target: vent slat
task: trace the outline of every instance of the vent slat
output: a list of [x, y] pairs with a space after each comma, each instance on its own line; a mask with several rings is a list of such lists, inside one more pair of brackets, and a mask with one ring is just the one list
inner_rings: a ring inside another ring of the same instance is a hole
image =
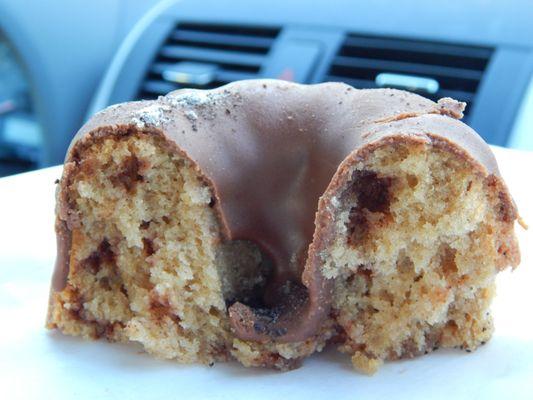
[[327, 75], [324, 77], [324, 81], [331, 82], [343, 82], [351, 86], [362, 89], [375, 88], [377, 87], [374, 81], [372, 80], [348, 78], [341, 76], [331, 75]]
[[411, 40], [394, 39], [373, 37], [355, 36], [350, 36], [345, 39], [344, 47], [379, 49], [390, 50], [395, 50], [424, 53], [429, 54], [439, 54], [449, 56], [473, 58], [483, 59], [484, 60], [490, 58], [492, 50], [487, 48], [470, 46], [463, 46], [451, 45], [440, 43]]
[[234, 35], [219, 33], [199, 32], [193, 31], [177, 30], [170, 35], [171, 41], [178, 42], [182, 45], [217, 48], [222, 49], [233, 49], [245, 51], [258, 52], [265, 53], [269, 50], [273, 43], [274, 39], [270, 38], [253, 37], [242, 35]]
[[[386, 81], [391, 85], [413, 91], [425, 97], [435, 100], [444, 97], [450, 97], [466, 102], [468, 106], [465, 115], [472, 107], [476, 93], [494, 49], [478, 46], [473, 46], [389, 37], [375, 37], [363, 35], [348, 34], [331, 64], [325, 79], [344, 82], [358, 88], [377, 88], [376, 77], [386, 75], [397, 75], [397, 79]], [[435, 93], [422, 85], [417, 88], [417, 82], [427, 82], [428, 78], [435, 82]], [[404, 86], [413, 83], [415, 87]]]
[[177, 29], [188, 31], [208, 32], [217, 33], [222, 33], [236, 35], [242, 35], [275, 38], [279, 33], [279, 28], [275, 27], [269, 27], [250, 25], [233, 25], [219, 24], [203, 23], [181, 22]]
[[365, 69], [369, 69], [390, 72], [399, 72], [409, 74], [424, 76], [449, 77], [479, 81], [483, 75], [481, 71], [432, 65], [397, 61], [379, 60], [373, 59], [339, 56], [334, 58], [332, 65], [335, 67], [339, 66], [343, 67]]
[[[218, 70], [216, 74], [216, 78], [221, 81], [228, 82], [245, 79], [253, 79], [257, 75], [254, 73], [237, 70], [231, 70], [230, 66], [227, 70], [223, 65]], [[155, 62], [151, 68], [150, 73], [156, 75], [160, 75], [166, 70], [170, 69], [173, 65], [173, 63], [161, 62]], [[161, 76], [156, 77], [161, 79]]]
[[223, 70], [219, 70], [216, 75], [217, 79], [218, 80], [222, 82], [228, 83], [234, 81], [240, 80], [253, 79], [257, 77], [257, 75], [255, 74], [244, 72], [239, 71]]
[[257, 77], [275, 40], [279, 33], [280, 29], [267, 27], [193, 23], [180, 23], [169, 35], [159, 50], [142, 83], [137, 96], [138, 99], [151, 99], [177, 89], [186, 88], [211, 89], [236, 80], [252, 79]]
[[228, 82], [217, 81], [213, 81], [210, 85], [196, 85], [190, 84], [186, 85], [182, 84], [166, 82], [150, 79], [145, 82], [141, 88], [142, 92], [151, 94], [154, 98], [161, 95], [165, 95], [170, 92], [176, 90], [185, 88], [192, 89], [211, 89], [223, 85]]
[[188, 60], [210, 62], [219, 62], [227, 64], [239, 64], [249, 66], [260, 67], [263, 61], [263, 57], [252, 54], [209, 49], [185, 47], [181, 46], [165, 45], [161, 50], [161, 55], [168, 58], [184, 59]]

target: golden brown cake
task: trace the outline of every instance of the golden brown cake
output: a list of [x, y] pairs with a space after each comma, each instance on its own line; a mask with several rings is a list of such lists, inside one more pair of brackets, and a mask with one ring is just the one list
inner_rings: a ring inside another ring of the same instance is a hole
[[237, 360], [245, 365], [289, 369], [298, 366], [302, 359], [332, 342], [351, 357], [355, 367], [365, 372], [374, 372], [384, 360], [412, 357], [444, 346], [473, 350], [490, 338], [493, 329], [489, 308], [493, 295], [496, 272], [519, 263], [519, 252], [513, 229], [518, 214], [489, 148], [477, 134], [460, 121], [464, 105], [448, 98], [435, 102], [396, 89], [357, 90], [343, 84], [331, 83], [308, 86], [273, 80], [239, 81], [211, 91], [179, 90], [153, 101], [131, 102], [110, 107], [94, 116], [78, 133], [70, 147], [58, 188], [57, 217], [58, 258], [53, 280], [47, 326], [71, 335], [139, 343], [151, 354], [185, 363]]

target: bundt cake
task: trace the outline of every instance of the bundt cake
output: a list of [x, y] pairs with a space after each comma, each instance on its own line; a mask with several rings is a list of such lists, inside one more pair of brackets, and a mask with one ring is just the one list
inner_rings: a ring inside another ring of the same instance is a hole
[[94, 116], [77, 134], [69, 149], [57, 193], [56, 225], [58, 254], [52, 285], [47, 325], [70, 335], [140, 343], [149, 354], [186, 363], [207, 363], [236, 359], [246, 366], [261, 366], [288, 369], [298, 366], [303, 358], [331, 343], [350, 356], [355, 368], [371, 374], [384, 361], [423, 354], [442, 346], [472, 350], [489, 340], [493, 329], [489, 310], [497, 271], [519, 264], [519, 252], [513, 229], [518, 214], [488, 146], [472, 129], [459, 121], [465, 104], [446, 98], [436, 103], [411, 93], [389, 89], [358, 90], [341, 83], [328, 83], [309, 86], [273, 80], [238, 81], [215, 90], [179, 90], [153, 101], [139, 101], [112, 106]]

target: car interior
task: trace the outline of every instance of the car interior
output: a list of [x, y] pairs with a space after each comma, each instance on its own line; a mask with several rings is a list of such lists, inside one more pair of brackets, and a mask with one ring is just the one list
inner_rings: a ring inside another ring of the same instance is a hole
[[65, 1], [41, 2], [29, 6], [26, 1], [0, 0], [0, 177], [62, 163], [70, 141], [83, 122], [101, 109], [119, 102], [156, 98], [176, 89], [189, 88], [210, 89], [241, 79], [274, 78], [310, 84], [329, 81], [344, 82], [356, 88], [374, 88], [391, 87], [412, 91], [433, 100], [448, 96], [467, 103], [464, 121], [476, 130], [489, 144], [533, 151], [533, 6], [529, 0], [496, 1], [474, 0], [438, 3], [414, 0], [365, 2], [342, 0], [309, 2], [302, 0], [285, 1], [279, 0], [229, 1], [209, 0], [96, 0], [81, 6]]

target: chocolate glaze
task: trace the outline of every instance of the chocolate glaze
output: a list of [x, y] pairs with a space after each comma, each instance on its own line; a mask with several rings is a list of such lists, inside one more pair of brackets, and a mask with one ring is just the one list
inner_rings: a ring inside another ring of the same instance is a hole
[[52, 291], [61, 291], [66, 286], [69, 269], [69, 264], [71, 241], [71, 233], [66, 226], [66, 224], [58, 218], [56, 224], [56, 233], [57, 251], [56, 262], [52, 280]]
[[[241, 303], [230, 305], [229, 314], [235, 334], [243, 340], [291, 342], [304, 340], [316, 334], [330, 307], [332, 284], [320, 273], [321, 253], [332, 235], [333, 199], [338, 190], [348, 179], [349, 166], [369, 153], [379, 143], [405, 141], [432, 142], [455, 152], [485, 175], [498, 175], [497, 165], [489, 148], [477, 134], [465, 125], [452, 118], [461, 118], [464, 105], [448, 98], [438, 103], [407, 92], [387, 89], [357, 90], [341, 83], [328, 83], [310, 86], [271, 80], [236, 82], [212, 91], [180, 90], [154, 101], [133, 102], [111, 107], [96, 115], [77, 133], [68, 152], [61, 187], [65, 186], [82, 148], [98, 137], [134, 130], [163, 136], [171, 148], [189, 158], [212, 188], [216, 199], [215, 204], [226, 240], [246, 239], [256, 243], [270, 256], [276, 268], [265, 297], [265, 308], [255, 310]], [[54, 278], [54, 290], [61, 291], [67, 281], [69, 242], [67, 205], [59, 195], [59, 218], [67, 222], [58, 226], [58, 261]], [[507, 208], [514, 210], [512, 201], [502, 183]]]

